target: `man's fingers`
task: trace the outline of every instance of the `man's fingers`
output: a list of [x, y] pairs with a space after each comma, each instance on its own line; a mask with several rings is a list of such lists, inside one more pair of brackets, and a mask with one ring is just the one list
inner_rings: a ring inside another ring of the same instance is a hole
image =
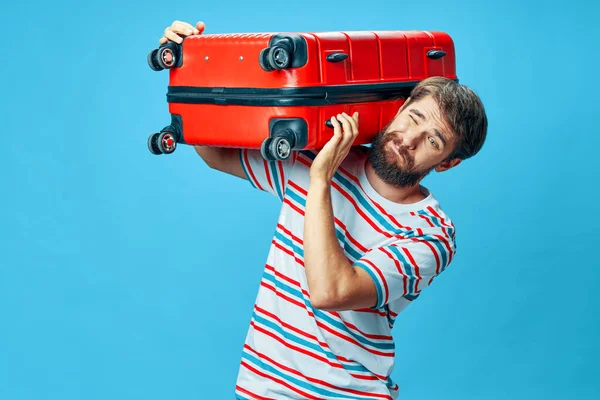
[[354, 132], [354, 128], [350, 121], [351, 118], [347, 115], [347, 114], [343, 113], [338, 116], [338, 117], [342, 122], [343, 128], [344, 126], [343, 142], [343, 146], [345, 147], [352, 143], [355, 137]]
[[171, 30], [170, 28], [167, 28], [164, 33], [164, 37], [165, 37], [170, 40], [179, 44], [180, 44], [183, 42], [183, 38], [182, 38]]
[[352, 127], [353, 131], [353, 135], [355, 138], [358, 134], [358, 114], [359, 113], [355, 112], [352, 117], [344, 113]]
[[337, 119], [336, 117], [331, 117], [331, 121], [333, 126], [334, 131], [334, 135], [333, 136], [338, 138], [339, 139], [343, 138], [342, 137], [342, 128], [341, 124]]
[[349, 121], [349, 119], [346, 113], [343, 113], [338, 115], [338, 119], [342, 121], [341, 122], [343, 126], [345, 135], [344, 136], [353, 134], [352, 133], [353, 129]]
[[196, 29], [190, 24], [185, 22], [179, 21], [174, 21], [171, 27], [174, 32], [185, 35], [190, 35], [194, 33], [194, 29]]
[[158, 41], [160, 45], [165, 43], [170, 40], [176, 43], [181, 44], [183, 40], [182, 36], [188, 36], [196, 34], [201, 34], [205, 28], [205, 24], [201, 21], [197, 22], [196, 27], [186, 22], [180, 21], [174, 21], [170, 26], [166, 28], [162, 37]]
[[201, 34], [205, 29], [205, 23], [201, 21], [200, 21], [196, 23], [195, 34]]

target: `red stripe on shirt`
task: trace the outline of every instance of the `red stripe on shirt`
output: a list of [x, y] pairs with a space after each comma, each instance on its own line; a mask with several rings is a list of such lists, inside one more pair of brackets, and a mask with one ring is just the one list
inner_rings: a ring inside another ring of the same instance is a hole
[[281, 244], [280, 244], [274, 239], [273, 238], [272, 242], [277, 248], [281, 250], [285, 253], [293, 257], [297, 263], [304, 267], [304, 261], [298, 258], [294, 252], [293, 251], [286, 248]]
[[281, 188], [282, 196], [284, 195], [285, 187], [285, 178], [283, 168], [283, 166], [281, 162], [277, 162], [277, 166], [279, 170], [281, 179]]
[[367, 351], [372, 354], [378, 355], [386, 357], [394, 357], [394, 352], [390, 353], [387, 353], [380, 351], [368, 348], [361, 343], [338, 332], [316, 319], [315, 320], [318, 326], [334, 335]]
[[414, 293], [419, 293], [418, 285], [422, 278], [420, 273], [420, 269], [414, 258], [408, 249], [404, 247], [401, 248], [405, 255], [408, 257], [409, 261], [414, 268], [416, 278], [414, 291], [416, 292]]
[[389, 297], [389, 291], [387, 283], [384, 276], [380, 270], [376, 267], [374, 263], [367, 259], [362, 259], [361, 261], [366, 263], [370, 265], [375, 271], [379, 276], [381, 280], [383, 283], [385, 291], [385, 295], [383, 304], [387, 304]]
[[[368, 249], [355, 239], [348, 231], [346, 225], [341, 222], [338, 218], [334, 216], [334, 220], [338, 226], [339, 226], [344, 230], [346, 238], [360, 250], [367, 253]], [[289, 185], [298, 192], [305, 197], [308, 195], [307, 191], [292, 181], [290, 179]], [[294, 207], [298, 207], [289, 202], [285, 202]], [[299, 212], [299, 208], [294, 208]], [[304, 212], [301, 212], [301, 215], [304, 215]]]
[[290, 278], [285, 275], [281, 274], [280, 272], [276, 271], [274, 267], [266, 263], [265, 267], [267, 270], [272, 271], [275, 275], [275, 276], [288, 282], [300, 288], [301, 287], [299, 282]]
[[[307, 305], [296, 300], [292, 299], [287, 296], [282, 294], [274, 288], [264, 282], [261, 282], [261, 286], [267, 288], [276, 293], [276, 295], [284, 299], [297, 306], [307, 310], [309, 315], [314, 318], [315, 321], [318, 326], [336, 336], [365, 350], [370, 353], [387, 357], [393, 357], [395, 352], [387, 353], [372, 349], [370, 349], [354, 339], [343, 334], [326, 325], [315, 317], [313, 313], [308, 309]], [[302, 293], [308, 297], [308, 293], [302, 288]], [[387, 285], [384, 280], [384, 282], [387, 291]], [[387, 298], [387, 292], [386, 294], [386, 300]]]
[[312, 383], [314, 383], [330, 388], [340, 391], [344, 392], [362, 396], [368, 396], [371, 398], [380, 398], [392, 400], [392, 397], [388, 395], [371, 393], [356, 390], [352, 389], [347, 389], [342, 387], [338, 387], [327, 382], [319, 379], [307, 376], [303, 374], [298, 371], [286, 366], [279, 363], [266, 355], [259, 352], [253, 349], [249, 345], [244, 345], [245, 349], [255, 354], [259, 359], [263, 359], [283, 370], [300, 377]]
[[346, 238], [360, 250], [364, 253], [365, 253], [369, 250], [355, 239], [352, 236], [348, 231], [346, 225], [341, 222], [337, 217], [334, 217], [335, 222], [344, 230]]
[[[359, 328], [352, 324], [343, 320], [340, 315], [336, 312], [331, 312], [332, 315], [339, 318], [340, 322], [359, 333], [363, 336], [367, 338], [382, 340], [393, 340], [392, 336], [385, 335], [381, 335], [369, 334], [362, 332]], [[266, 264], [265, 268], [268, 270], [273, 272], [275, 276], [295, 286], [300, 289], [303, 294], [308, 298], [310, 298], [309, 293], [301, 287], [300, 283], [286, 276], [275, 270], [273, 266]], [[308, 310], [309, 315], [314, 318], [314, 314]], [[276, 319], [282, 323], [275, 315], [272, 315], [272, 318]], [[309, 337], [308, 334], [305, 334], [298, 332], [304, 336]], [[310, 337], [313, 339], [318, 341], [317, 337]], [[319, 342], [321, 346], [328, 344]], [[295, 328], [290, 327], [293, 331]], [[307, 309], [307, 308], [304, 304], [304, 308]]]
[[298, 161], [306, 166], [310, 168], [311, 167], [311, 163], [302, 157], [298, 157], [297, 160]]
[[281, 326], [286, 328], [294, 332], [299, 335], [312, 340], [316, 342], [323, 348], [331, 351], [327, 343], [319, 341], [317, 337], [301, 330], [283, 321], [276, 315], [258, 306], [255, 306], [255, 310], [262, 314], [267, 316], [277, 321]]
[[386, 314], [382, 311], [378, 309], [356, 309], [358, 310], [353, 310], [353, 312], [358, 312], [373, 313], [378, 314], [383, 317], [386, 317]]
[[357, 212], [363, 219], [366, 222], [374, 228], [378, 232], [389, 238], [393, 236], [388, 232], [381, 229], [375, 224], [372, 221], [361, 209], [353, 198], [339, 186], [336, 182], [332, 182], [332, 186], [337, 189], [340, 194], [347, 198], [354, 207]]
[[253, 400], [277, 400], [273, 398], [264, 397], [256, 394], [245, 389], [238, 385], [236, 385], [236, 390], [237, 390], [242, 393], [252, 397]]
[[[284, 346], [291, 350], [296, 351], [317, 360], [322, 362], [334, 368], [343, 369], [345, 370], [344, 366], [340, 363], [335, 363], [327, 358], [313, 353], [288, 342], [284, 339], [269, 331], [262, 327], [257, 325], [254, 321], [251, 321], [251, 326], [256, 330], [272, 338]], [[351, 376], [357, 379], [366, 380], [384, 380], [388, 378], [380, 376], [374, 374], [370, 376], [364, 376], [351, 373], [348, 371]]]
[[340, 318], [341, 322], [345, 324], [346, 326], [359, 333], [363, 336], [371, 339], [382, 340], [386, 340], [390, 341], [393, 340], [393, 337], [388, 335], [383, 335], [369, 334], [362, 331], [357, 327], [351, 323], [343, 320], [341, 316], [340, 316], [338, 312], [332, 312], [332, 314], [339, 318]]
[[407, 293], [408, 292], [406, 274], [402, 269], [400, 265], [400, 263], [394, 256], [394, 255], [389, 252], [384, 248], [380, 248], [381, 251], [385, 254], [391, 259], [393, 260], [399, 273], [403, 276], [403, 295]]
[[[287, 198], [285, 198], [284, 203], [288, 204], [289, 206], [301, 215], [303, 216], [305, 215], [303, 210], [299, 207], [294, 204]], [[291, 181], [290, 182], [291, 184]]]
[[444, 218], [443, 218], [437, 213], [433, 207], [429, 206], [428, 205], [427, 210], [430, 212], [437, 218], [441, 221], [441, 224], [449, 228], [454, 228], [453, 225], [450, 224], [450, 225], [445, 222]]
[[270, 169], [267, 161], [263, 159], [264, 168], [265, 170], [265, 174], [267, 178], [269, 184], [272, 190], [274, 190], [273, 183], [272, 184]]
[[260, 285], [274, 292], [277, 296], [282, 298], [291, 303], [294, 304], [299, 307], [306, 309], [306, 305], [284, 294], [276, 289], [276, 287], [272, 287], [268, 282], [262, 281]]
[[449, 258], [448, 263], [449, 265], [452, 260], [453, 253], [448, 242], [445, 238], [440, 235], [432, 235], [435, 237], [439, 239], [444, 245], [448, 251]]
[[278, 378], [274, 377], [256, 369], [248, 364], [244, 360], [240, 363], [246, 368], [257, 375], [261, 376], [261, 377], [269, 379], [299, 394], [306, 397], [307, 399], [320, 400], [319, 398], [309, 394], [294, 387], [288, 383]]
[[420, 214], [418, 214], [419, 217], [424, 220], [428, 223], [431, 228], [435, 227], [433, 223], [430, 220], [430, 218], [424, 215]]
[[280, 229], [298, 243], [298, 244], [303, 245], [303, 240], [296, 236], [289, 230], [279, 223], [278, 222], [277, 227]]
[[242, 150], [246, 167], [250, 174], [251, 178], [253, 182], [259, 189], [264, 191], [264, 190], [257, 179], [253, 172], [248, 158], [248, 154], [246, 150]]
[[415, 238], [411, 238], [412, 241], [418, 242], [426, 245], [432, 252], [435, 258], [436, 262], [436, 274], [439, 274], [440, 272], [441, 267], [441, 263], [439, 255], [437, 253], [436, 249], [429, 241]]

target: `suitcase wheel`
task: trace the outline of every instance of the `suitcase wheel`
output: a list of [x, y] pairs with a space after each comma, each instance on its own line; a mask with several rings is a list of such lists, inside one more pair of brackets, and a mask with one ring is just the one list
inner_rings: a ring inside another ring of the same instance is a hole
[[170, 132], [166, 131], [161, 133], [156, 133], [150, 136], [148, 140], [148, 146], [151, 153], [156, 155], [165, 154], [170, 154], [174, 152], [177, 146], [177, 142], [175, 136]]
[[151, 153], [155, 155], [159, 155], [162, 154], [159, 147], [158, 146], [158, 141], [157, 143], [159, 133], [155, 133], [155, 134], [150, 135], [148, 139], [148, 147]]
[[156, 58], [157, 61], [162, 68], [168, 69], [173, 67], [177, 63], [177, 58], [175, 52], [171, 48], [165, 47], [158, 50]]
[[148, 64], [152, 70], [156, 71], [160, 71], [164, 69], [158, 64], [156, 57], [158, 50], [155, 49], [150, 52], [149, 53], [147, 57]]
[[272, 140], [269, 146], [271, 152], [277, 160], [285, 160], [291, 155], [292, 145], [288, 139], [284, 137], [276, 137], [272, 139]]
[[291, 65], [292, 57], [292, 47], [286, 43], [282, 43], [281, 45], [277, 44], [272, 47], [263, 48], [259, 55], [259, 62], [261, 67], [266, 71], [281, 70], [287, 68]]
[[273, 161], [276, 159], [275, 158], [271, 156], [270, 149], [270, 145], [272, 141], [272, 138], [268, 138], [263, 141], [261, 145], [260, 152], [263, 158], [267, 161]]
[[168, 69], [180, 66], [180, 61], [179, 56], [181, 53], [180, 46], [176, 43], [172, 42], [168, 42], [157, 49], [151, 50], [147, 57], [148, 63], [151, 69], [155, 71], [160, 71], [164, 69]]
[[176, 148], [177, 142], [175, 136], [170, 132], [166, 131], [159, 134], [157, 141], [158, 146], [163, 154], [170, 154], [174, 152]]
[[270, 48], [267, 54], [267, 60], [271, 67], [279, 70], [287, 68], [290, 64], [291, 59], [289, 51], [285, 47], [275, 46]]
[[291, 154], [294, 144], [293, 140], [294, 136], [288, 132], [284, 131], [276, 136], [267, 138], [262, 142], [260, 151], [264, 159], [268, 161], [281, 160], [286, 160]]

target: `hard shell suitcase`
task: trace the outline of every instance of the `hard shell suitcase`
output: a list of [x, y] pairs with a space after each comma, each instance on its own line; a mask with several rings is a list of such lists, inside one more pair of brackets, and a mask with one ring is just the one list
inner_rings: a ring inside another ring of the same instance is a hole
[[330, 117], [342, 112], [359, 114], [359, 135], [354, 144], [366, 144], [391, 121], [409, 93], [421, 80], [433, 76], [442, 76], [456, 80], [454, 44], [450, 36], [442, 32], [414, 31], [352, 31], [348, 32], [215, 34], [194, 35], [184, 38], [182, 45], [170, 41], [148, 53], [148, 64], [154, 70], [170, 69], [167, 99], [172, 120], [169, 125], [149, 137], [148, 146], [153, 154], [170, 154], [179, 144], [259, 149], [266, 160], [286, 159], [293, 149], [319, 149], [332, 137]]

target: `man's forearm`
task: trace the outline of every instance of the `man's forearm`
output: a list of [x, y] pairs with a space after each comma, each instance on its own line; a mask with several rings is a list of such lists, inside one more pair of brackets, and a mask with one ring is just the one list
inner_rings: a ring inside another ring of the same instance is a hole
[[230, 174], [239, 177], [243, 179], [247, 179], [241, 163], [239, 155], [240, 149], [234, 148], [224, 148], [208, 146], [194, 146], [194, 148], [197, 153], [210, 168]]
[[331, 198], [331, 184], [323, 180], [311, 180], [306, 201], [304, 236], [304, 258], [307, 280], [311, 296], [311, 301], [315, 307], [328, 307], [344, 297], [343, 290], [348, 282], [354, 275], [354, 270], [344, 253], [335, 234], [334, 219]]
[[194, 146], [196, 153], [205, 161], [208, 166], [212, 167], [216, 165], [225, 158], [226, 158], [230, 155], [227, 153], [231, 153], [238, 150], [230, 148], [224, 148], [209, 146]]

